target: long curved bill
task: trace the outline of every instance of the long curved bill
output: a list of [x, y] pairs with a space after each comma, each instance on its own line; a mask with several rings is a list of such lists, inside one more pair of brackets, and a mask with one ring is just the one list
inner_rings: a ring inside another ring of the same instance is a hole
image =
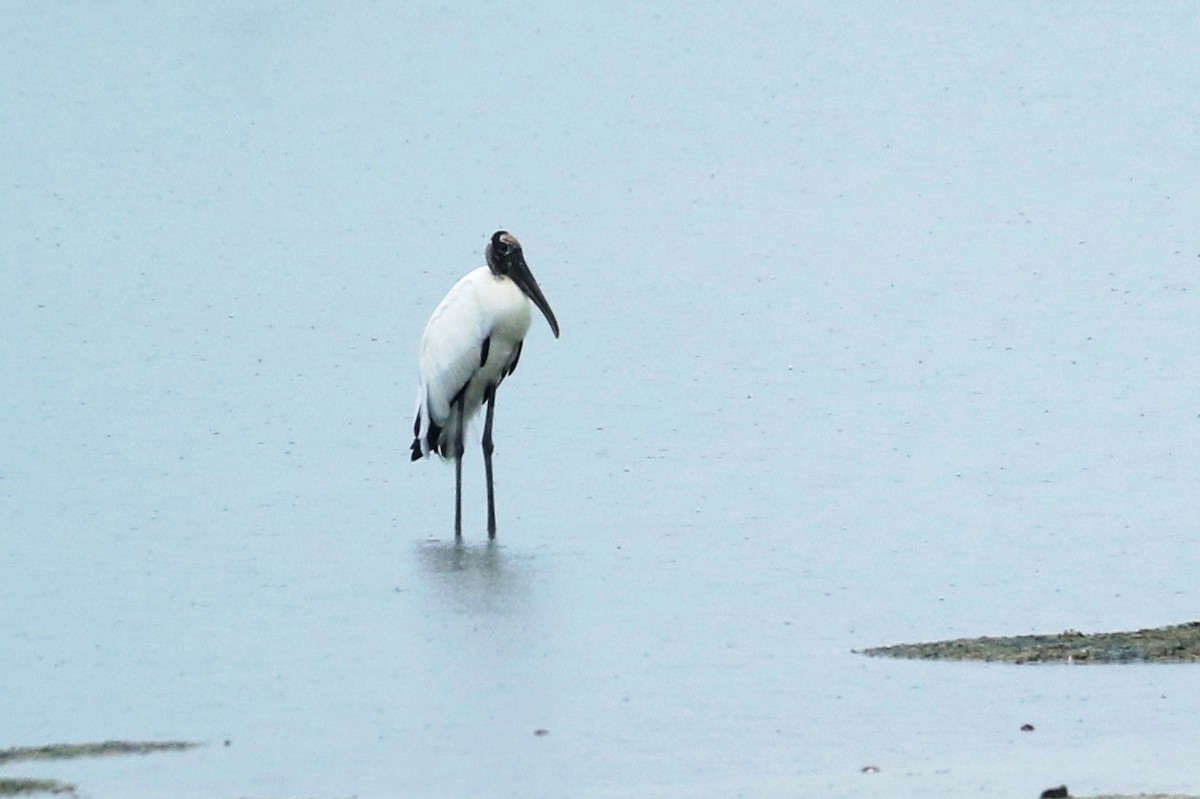
[[559, 326], [552, 310], [541, 289], [525, 261], [523, 255], [519, 255], [514, 260], [511, 270], [511, 277], [520, 288], [539, 309], [544, 315], [552, 330], [555, 338], [559, 338]]

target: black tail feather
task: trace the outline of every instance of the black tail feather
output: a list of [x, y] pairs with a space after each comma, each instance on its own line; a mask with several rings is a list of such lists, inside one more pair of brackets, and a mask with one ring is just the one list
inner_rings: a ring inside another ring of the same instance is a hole
[[[429, 427], [426, 437], [426, 448], [431, 452], [439, 452], [438, 443], [442, 429], [442, 427], [431, 421]], [[417, 461], [423, 457], [423, 451], [422, 442], [419, 436], [420, 416], [418, 415], [414, 430], [415, 437], [411, 445], [411, 461]]]
[[422, 410], [419, 409], [415, 416], [413, 426], [413, 431], [414, 439], [411, 448], [412, 452], [411, 459], [413, 461], [419, 460], [422, 456], [422, 452], [420, 444], [419, 436], [422, 413]]

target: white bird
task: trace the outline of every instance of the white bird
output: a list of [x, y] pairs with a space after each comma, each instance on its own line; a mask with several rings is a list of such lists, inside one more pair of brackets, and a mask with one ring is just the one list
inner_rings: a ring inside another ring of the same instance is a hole
[[489, 539], [494, 539], [496, 530], [492, 462], [492, 429], [496, 388], [515, 370], [531, 320], [530, 301], [538, 307], [546, 318], [556, 338], [560, 335], [556, 318], [525, 261], [519, 241], [505, 230], [495, 232], [485, 250], [486, 266], [476, 268], [457, 282], [435, 309], [424, 330], [419, 353], [419, 379], [413, 432], [412, 461], [429, 456], [431, 452], [454, 459], [456, 476], [455, 538], [462, 538], [462, 461], [465, 427], [486, 400], [487, 409], [482, 441], [487, 487]]

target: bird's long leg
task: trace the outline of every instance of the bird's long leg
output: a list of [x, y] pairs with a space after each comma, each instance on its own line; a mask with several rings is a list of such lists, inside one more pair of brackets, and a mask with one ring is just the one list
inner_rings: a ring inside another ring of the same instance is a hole
[[485, 466], [488, 512], [488, 533], [489, 539], [494, 539], [496, 532], [493, 479], [492, 455], [493, 451], [492, 429], [494, 409], [495, 386], [487, 390], [486, 395], [487, 409], [484, 429], [482, 439], [482, 447]]
[[452, 446], [455, 463], [456, 485], [455, 512], [455, 534], [456, 540], [461, 540], [462, 536], [462, 460], [464, 449], [464, 399], [460, 398], [452, 412], [457, 413], [457, 422], [455, 436]]

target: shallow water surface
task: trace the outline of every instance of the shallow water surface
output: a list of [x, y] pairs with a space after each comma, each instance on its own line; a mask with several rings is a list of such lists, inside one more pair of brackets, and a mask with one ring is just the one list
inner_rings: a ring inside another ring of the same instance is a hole
[[[852, 650], [916, 639], [1148, 627], [1195, 619], [1200, 470], [1196, 208], [1200, 205], [1193, 97], [1200, 96], [1189, 7], [907, 10], [843, 4], [713, 9], [476, 7], [455, 16], [422, 4], [352, 10], [191, 5], [125, 11], [23, 7], [0, 32], [0, 99], [19, 124], [0, 146], [3, 263], [0, 426], [1, 747], [115, 739], [205, 741], [190, 753], [6, 766], [5, 775], [63, 778], [91, 797], [340, 796], [1032, 796], [1064, 782], [1076, 793], [1200, 790], [1195, 677], [1190, 667], [1041, 668], [870, 660]], [[496, 400], [498, 541], [485, 541], [482, 462], [474, 443], [466, 456], [465, 540], [453, 541], [453, 469], [407, 459], [416, 345], [428, 314], [501, 226], [517, 234], [563, 328], [560, 341], [535, 319], [519, 367]]]

